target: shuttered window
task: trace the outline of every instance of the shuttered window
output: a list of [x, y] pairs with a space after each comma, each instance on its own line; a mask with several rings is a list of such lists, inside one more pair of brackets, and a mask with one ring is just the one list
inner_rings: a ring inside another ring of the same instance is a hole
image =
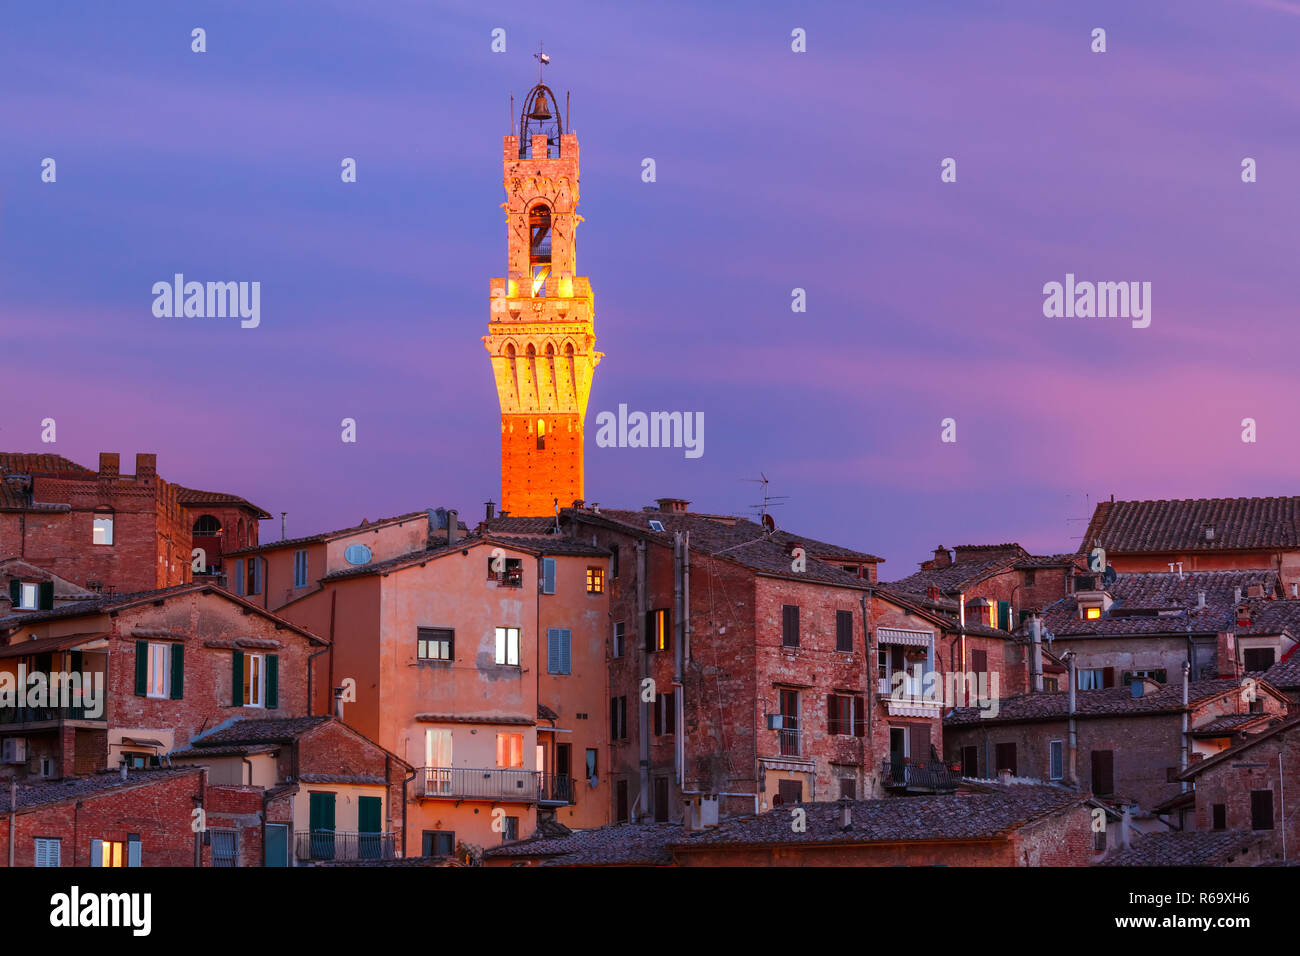
[[800, 642], [799, 633], [799, 607], [792, 605], [782, 605], [782, 645], [788, 647], [798, 647]]
[[571, 673], [571, 630], [566, 628], [548, 628], [548, 662], [547, 667], [548, 673], [566, 675]]
[[612, 626], [614, 627], [613, 636], [612, 657], [617, 658], [623, 657], [625, 652], [625, 622], [617, 622]]
[[611, 698], [610, 719], [610, 735], [612, 740], [621, 740], [627, 738], [626, 696]]
[[647, 612], [646, 623], [646, 650], [652, 653], [670, 650], [671, 645], [670, 630], [670, 611], [666, 609], [658, 609]]
[[308, 581], [308, 553], [306, 549], [296, 550], [294, 556], [294, 587], [303, 587], [307, 585]]
[[556, 590], [556, 559], [552, 557], [546, 557], [542, 559], [542, 573], [543, 581], [542, 592], [546, 594], [554, 594]]
[[1049, 742], [1049, 779], [1054, 781], [1063, 779], [1063, 741], [1059, 740], [1053, 740]]
[[1273, 789], [1251, 790], [1251, 830], [1270, 830], [1274, 828]]
[[451, 661], [453, 657], [454, 647], [454, 630], [445, 628], [417, 628], [417, 659], [424, 660]]
[[971, 659], [972, 665], [972, 669], [975, 674], [983, 674], [988, 672], [988, 652], [984, 650], [972, 650]]
[[839, 610], [836, 614], [836, 650], [849, 652], [853, 651], [853, 615], [851, 611]]
[[995, 765], [993, 769], [996, 773], [1005, 770], [1009, 770], [1013, 776], [1017, 775], [1016, 746], [1014, 742], [995, 744]]
[[34, 867], [59, 867], [61, 863], [61, 841], [57, 838], [35, 838]]
[[236, 594], [242, 596], [246, 594], [245, 581], [245, 563], [244, 559], [237, 559], [235, 563], [235, 570], [234, 577]]
[[1091, 752], [1092, 790], [1095, 795], [1108, 796], [1114, 794], [1114, 763], [1112, 750], [1095, 750]]

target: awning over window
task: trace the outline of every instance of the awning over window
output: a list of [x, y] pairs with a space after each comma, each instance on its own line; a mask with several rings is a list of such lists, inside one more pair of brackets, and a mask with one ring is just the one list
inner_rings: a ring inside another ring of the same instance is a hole
[[878, 644], [908, 645], [929, 647], [932, 642], [933, 633], [928, 631], [919, 631], [879, 627], [876, 632]]

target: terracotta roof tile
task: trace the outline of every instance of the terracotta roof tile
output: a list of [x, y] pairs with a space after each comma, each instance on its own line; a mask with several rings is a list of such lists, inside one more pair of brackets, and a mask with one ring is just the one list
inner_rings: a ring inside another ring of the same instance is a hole
[[[1102, 502], [1097, 506], [1080, 550], [1083, 554], [1097, 544], [1111, 552], [1210, 551], [1241, 549], [1294, 549], [1300, 547], [1300, 497], [1268, 497], [1264, 498], [1225, 498]], [[1213, 538], [1207, 538], [1206, 528], [1213, 528]]]
[[1261, 841], [1261, 835], [1248, 831], [1174, 831], [1138, 836], [1130, 848], [1108, 856], [1096, 865], [1103, 866], [1223, 866], [1245, 853]]

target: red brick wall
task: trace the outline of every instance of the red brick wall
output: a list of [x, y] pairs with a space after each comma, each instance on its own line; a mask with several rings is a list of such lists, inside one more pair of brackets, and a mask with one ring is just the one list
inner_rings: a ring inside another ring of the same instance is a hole
[[[502, 467], [502, 510], [516, 516], [542, 516], [555, 514], [555, 498], [560, 508], [572, 507], [574, 500], [584, 498], [583, 424], [579, 415], [550, 412], [533, 415], [502, 415], [503, 429], [501, 443]], [[537, 449], [536, 423], [539, 417], [546, 422], [545, 449]]]
[[[62, 866], [88, 866], [92, 839], [123, 842], [123, 864], [125, 859], [128, 834], [137, 834], [141, 837], [143, 866], [192, 866], [194, 858], [194, 835], [192, 828], [194, 798], [201, 794], [200, 772], [170, 775], [145, 786], [122, 789], [38, 808], [17, 816], [15, 866], [33, 866], [36, 836], [60, 838]], [[0, 866], [8, 860], [9, 827], [0, 827]], [[138, 779], [147, 779], [145, 770]]]
[[1208, 831], [1213, 825], [1212, 809], [1215, 804], [1224, 804], [1227, 830], [1252, 830], [1251, 791], [1271, 789], [1274, 814], [1272, 830], [1258, 831], [1265, 837], [1269, 854], [1280, 859], [1284, 833], [1289, 859], [1295, 859], [1300, 852], [1300, 733], [1293, 729], [1261, 742], [1234, 760], [1229, 758], [1195, 777], [1195, 829]]

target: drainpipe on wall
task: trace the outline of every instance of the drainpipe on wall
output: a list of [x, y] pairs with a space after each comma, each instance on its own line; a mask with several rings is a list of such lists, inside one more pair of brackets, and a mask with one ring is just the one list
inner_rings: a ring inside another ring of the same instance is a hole
[[[1182, 668], [1183, 672], [1182, 699], [1182, 741], [1180, 751], [1180, 771], [1186, 771], [1189, 760], [1188, 749], [1189, 721], [1189, 680], [1190, 664], [1185, 661]], [[1181, 792], [1187, 792], [1189, 784], [1187, 780], [1181, 780]]]
[[[649, 811], [649, 779], [650, 745], [648, 720], [650, 716], [648, 704], [643, 701], [638, 681], [635, 698], [638, 704], [639, 722], [639, 790], [638, 801], [640, 814], [647, 815]], [[650, 665], [649, 641], [647, 613], [647, 573], [648, 557], [645, 543], [642, 539], [637, 546], [637, 567], [638, 571], [637, 594], [637, 604], [641, 631], [640, 651], [642, 675], [648, 676]]]
[[9, 820], [9, 831], [8, 866], [12, 869], [15, 863], [17, 788], [16, 778], [11, 778], [10, 785], [10, 800], [11, 810]]
[[313, 662], [315, 658], [332, 650], [332, 645], [308, 656], [307, 662], [307, 676], [308, 716], [314, 715], [314, 693]]
[[1030, 666], [1030, 688], [1032, 692], [1043, 692], [1043, 669], [1041, 635], [1041, 620], [1036, 614], [1030, 618], [1031, 649]]
[[[867, 596], [865, 592], [859, 597], [863, 624], [865, 657], [864, 666], [866, 674], [865, 686], [866, 732], [864, 747], [871, 754], [874, 762], [873, 731], [873, 720], [875, 679], [875, 655], [871, 645], [871, 637], [868, 623], [867, 606]], [[870, 785], [872, 778], [872, 762], [865, 767], [864, 794], [874, 792]]]
[[1077, 686], [1075, 653], [1071, 651], [1064, 655], [1067, 668], [1068, 694], [1068, 710], [1069, 714], [1068, 731], [1069, 741], [1068, 745], [1069, 777], [1069, 783], [1072, 787], [1078, 785], [1077, 766], [1077, 748], [1076, 691]]

